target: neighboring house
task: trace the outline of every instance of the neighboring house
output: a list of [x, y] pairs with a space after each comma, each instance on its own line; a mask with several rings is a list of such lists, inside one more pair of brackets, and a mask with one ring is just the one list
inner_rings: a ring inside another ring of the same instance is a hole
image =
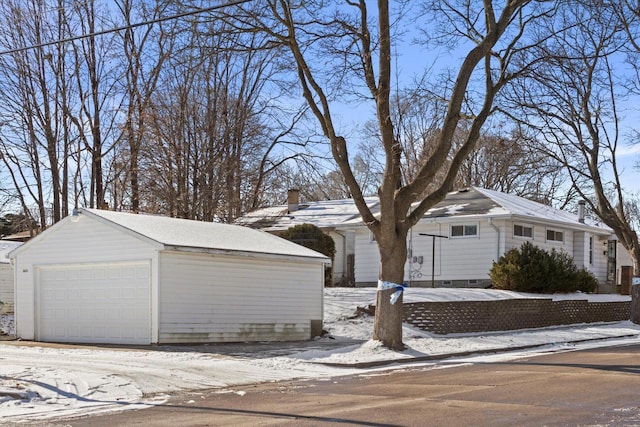
[[14, 234], [3, 236], [2, 239], [4, 241], [25, 242], [29, 240], [42, 231], [40, 229], [36, 230], [29, 231], [29, 230], [19, 232]]
[[[432, 208], [412, 230], [408, 238], [409, 254], [405, 269], [405, 281], [412, 286], [461, 287], [486, 287], [491, 285], [488, 273], [494, 261], [507, 251], [529, 241], [545, 249], [563, 250], [573, 256], [577, 265], [593, 272], [605, 290], [607, 282], [613, 285], [608, 291], [615, 291], [616, 252], [622, 251], [608, 227], [575, 214], [569, 213], [516, 196], [479, 188], [471, 188], [447, 194], [444, 200]], [[267, 215], [282, 211], [282, 207], [260, 210], [242, 218], [242, 224], [260, 227], [260, 223], [254, 220], [252, 224], [246, 219], [263, 217], [263, 223], [269, 221], [268, 232], [287, 225], [291, 220], [286, 217], [293, 215], [296, 220], [311, 222], [336, 235], [351, 237], [353, 242], [345, 242], [344, 247], [353, 249], [344, 253], [354, 257], [354, 281], [357, 286], [375, 286], [378, 278], [379, 264], [379, 252], [372, 235], [362, 222], [351, 200], [308, 203], [285, 215]], [[332, 206], [338, 207], [341, 212], [348, 211], [355, 212], [353, 218], [332, 222]], [[304, 211], [310, 208], [319, 215], [318, 222], [313, 215], [305, 217]], [[373, 211], [377, 213], [377, 199], [367, 199]]]
[[14, 272], [7, 254], [18, 247], [23, 243], [10, 241], [0, 240], [0, 303], [0, 314], [13, 314], [14, 310]]
[[[333, 284], [353, 284], [355, 240], [355, 227], [345, 228], [339, 228], [344, 224], [360, 218], [359, 213], [352, 199], [311, 202], [299, 204], [299, 190], [289, 190], [287, 205], [264, 208], [251, 212], [236, 220], [235, 224], [263, 230], [275, 234], [282, 232], [293, 226], [308, 223], [315, 225], [334, 239], [336, 251], [333, 262]], [[366, 201], [371, 208], [375, 209], [378, 203], [378, 197], [366, 197]]]
[[321, 333], [323, 314], [323, 282], [324, 266], [329, 260], [321, 254], [264, 232], [236, 226], [163, 217], [87, 209], [81, 209], [78, 214], [66, 218], [10, 253], [16, 272], [16, 331], [19, 338], [40, 341], [120, 344], [187, 343], [292, 340], [308, 339]]

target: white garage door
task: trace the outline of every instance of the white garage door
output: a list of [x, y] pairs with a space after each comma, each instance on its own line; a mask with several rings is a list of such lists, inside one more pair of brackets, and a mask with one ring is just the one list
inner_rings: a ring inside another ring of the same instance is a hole
[[92, 343], [135, 344], [149, 344], [151, 335], [150, 306], [150, 262], [130, 263], [51, 266], [38, 268], [38, 301], [37, 338], [42, 341]]

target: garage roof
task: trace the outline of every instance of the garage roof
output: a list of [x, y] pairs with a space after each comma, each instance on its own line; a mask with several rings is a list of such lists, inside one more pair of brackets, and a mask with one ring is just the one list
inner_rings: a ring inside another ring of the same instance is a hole
[[158, 216], [91, 209], [80, 209], [79, 214], [119, 226], [135, 234], [152, 240], [165, 246], [166, 249], [184, 249], [199, 250], [205, 252], [218, 251], [225, 252], [266, 254], [291, 257], [312, 259], [322, 262], [329, 262], [328, 258], [320, 253], [265, 232], [240, 226]]

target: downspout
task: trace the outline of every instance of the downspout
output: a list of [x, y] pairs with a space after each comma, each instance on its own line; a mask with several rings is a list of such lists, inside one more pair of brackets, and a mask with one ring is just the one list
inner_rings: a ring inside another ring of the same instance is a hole
[[499, 259], [501, 254], [500, 251], [500, 241], [501, 235], [500, 230], [493, 222], [493, 221], [492, 217], [489, 217], [488, 222], [489, 220], [489, 225], [495, 230], [497, 235], [496, 247], [496, 257], [495, 261], [497, 262]]

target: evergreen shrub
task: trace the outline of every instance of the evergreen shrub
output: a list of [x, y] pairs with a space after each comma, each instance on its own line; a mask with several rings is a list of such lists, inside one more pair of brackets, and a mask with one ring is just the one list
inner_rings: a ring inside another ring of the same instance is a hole
[[496, 262], [494, 262], [489, 273], [494, 288], [523, 292], [542, 293], [574, 292], [579, 290], [585, 292], [595, 292], [598, 283], [596, 278], [587, 270], [577, 268], [572, 257], [566, 252], [553, 249], [549, 252], [529, 242], [525, 242], [520, 248], [515, 248], [508, 251]]
[[[301, 224], [291, 227], [279, 235], [279, 236], [285, 239], [309, 248], [325, 255], [333, 262], [336, 250], [334, 241], [330, 236], [326, 234], [319, 228], [312, 224]], [[325, 269], [325, 286], [330, 286], [332, 282], [331, 265]]]

